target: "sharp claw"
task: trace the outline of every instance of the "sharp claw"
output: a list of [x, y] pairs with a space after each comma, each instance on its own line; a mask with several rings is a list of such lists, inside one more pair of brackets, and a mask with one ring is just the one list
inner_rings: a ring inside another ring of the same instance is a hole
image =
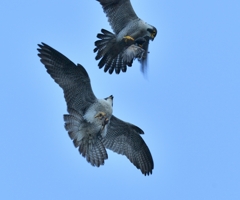
[[108, 124], [109, 120], [107, 117], [103, 122], [102, 124], [102, 128], [101, 131], [104, 130], [105, 126]]
[[125, 43], [126, 42], [129, 40], [135, 41], [133, 40], [135, 39], [130, 36], [124, 36], [123, 38], [125, 39]]

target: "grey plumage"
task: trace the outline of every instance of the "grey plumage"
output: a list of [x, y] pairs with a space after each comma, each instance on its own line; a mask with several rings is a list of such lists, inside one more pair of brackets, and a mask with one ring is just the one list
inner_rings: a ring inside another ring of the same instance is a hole
[[[121, 71], [126, 72], [128, 66], [132, 66], [132, 61], [136, 58], [140, 61], [143, 73], [146, 69], [147, 63], [147, 59], [149, 40], [153, 40], [157, 33], [157, 29], [153, 26], [148, 24], [139, 18], [134, 11], [131, 4], [130, 0], [97, 0], [101, 5], [115, 34], [114, 34], [102, 28], [101, 32], [97, 36], [98, 39], [95, 43], [95, 47], [96, 46], [94, 50], [97, 54], [95, 58], [96, 60], [100, 60], [98, 65], [100, 69], [104, 67], [104, 72], [108, 71], [111, 75], [114, 70], [118, 75]], [[139, 38], [144, 38], [146, 42], [140, 44], [138, 43]], [[128, 60], [124, 59], [124, 55], [128, 57]], [[140, 49], [141, 47], [141, 53], [139, 53]], [[132, 46], [133, 48], [128, 48]]]
[[63, 89], [65, 100], [67, 104], [67, 110], [69, 114], [64, 115], [65, 127], [76, 148], [78, 148], [80, 153], [91, 165], [99, 167], [99, 166], [104, 164], [104, 162], [108, 157], [106, 150], [107, 148], [117, 153], [125, 155], [145, 176], [151, 174], [154, 166], [151, 154], [146, 144], [140, 135], [144, 132], [138, 127], [132, 124], [123, 121], [112, 115], [113, 97], [112, 95], [103, 99], [97, 99], [94, 94], [91, 87], [90, 79], [84, 67], [79, 64], [76, 65], [66, 57], [51, 47], [43, 43], [38, 45], [39, 56], [41, 61], [46, 67], [47, 71], [57, 84]]

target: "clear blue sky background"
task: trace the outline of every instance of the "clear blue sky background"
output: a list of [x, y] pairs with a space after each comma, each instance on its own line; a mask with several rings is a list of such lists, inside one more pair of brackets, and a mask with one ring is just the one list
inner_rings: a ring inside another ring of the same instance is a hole
[[[1, 55], [0, 102], [1, 119], [0, 127], [0, 199], [35, 199], [39, 200], [66, 199], [104, 199], [203, 200], [240, 199], [240, 24], [240, 0], [197, 0], [193, 1], [153, 0], [143, 1], [131, 0], [138, 16], [158, 28], [158, 35], [150, 45], [149, 64], [147, 79], [141, 74], [139, 62], [135, 61], [133, 67], [128, 69], [127, 73], [118, 75], [109, 75], [98, 69], [93, 51], [96, 35], [102, 28], [111, 29], [99, 3], [95, 0], [41, 1], [28, 0], [24, 1], [0, 1], [1, 36], [0, 57]], [[151, 150], [155, 166], [153, 173], [149, 178], [144, 176], [125, 157], [108, 151], [109, 158], [101, 168], [92, 167], [75, 149], [63, 125], [63, 115], [67, 111], [62, 91], [46, 72], [37, 55], [37, 44], [43, 41], [55, 48], [76, 63], [81, 63], [87, 70], [91, 79], [94, 92], [99, 99], [114, 94], [114, 115], [124, 120], [137, 125], [145, 131], [143, 137]]]

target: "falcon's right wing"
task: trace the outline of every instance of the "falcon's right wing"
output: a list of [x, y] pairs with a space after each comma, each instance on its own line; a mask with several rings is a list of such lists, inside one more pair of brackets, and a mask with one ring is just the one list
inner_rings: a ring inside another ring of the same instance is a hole
[[89, 76], [83, 66], [79, 65], [81, 64], [76, 65], [70, 60], [62, 54], [46, 44], [42, 43], [37, 45], [41, 48], [36, 49], [40, 52], [38, 55], [41, 59], [39, 60], [44, 64], [47, 71], [51, 76], [54, 80], [63, 89], [66, 102], [68, 108], [72, 108], [84, 115], [85, 110], [97, 100], [92, 90]]

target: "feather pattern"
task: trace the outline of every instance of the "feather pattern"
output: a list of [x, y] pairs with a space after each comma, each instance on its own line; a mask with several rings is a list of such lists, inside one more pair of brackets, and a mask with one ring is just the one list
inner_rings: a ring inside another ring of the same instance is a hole
[[84, 119], [77, 111], [73, 109], [69, 109], [69, 115], [64, 115], [65, 127], [65, 128], [73, 142], [75, 147], [79, 149], [80, 155], [81, 153], [83, 157], [86, 157], [86, 160], [91, 163], [91, 165], [99, 167], [99, 166], [104, 164], [104, 160], [107, 159], [107, 153], [105, 148], [102, 142], [101, 141], [101, 135], [100, 133], [94, 134], [94, 129], [96, 128], [92, 128], [90, 127], [95, 125], [91, 124], [85, 121]]
[[138, 18], [131, 4], [130, 0], [96, 0], [99, 1], [103, 8], [104, 12], [105, 12], [109, 22], [115, 34], [117, 34], [125, 27], [126, 27], [129, 22], [134, 20], [138, 19]]
[[143, 134], [144, 132], [138, 127], [129, 123], [123, 121], [119, 119], [114, 116], [112, 116], [111, 121], [108, 127], [107, 135], [102, 140], [105, 147], [117, 153], [122, 154], [128, 157], [128, 158], [144, 175], [148, 175], [151, 174], [154, 167], [153, 160], [150, 152], [146, 144], [142, 138], [139, 134]]
[[[145, 67], [146, 62], [142, 61], [147, 59], [146, 58], [147, 56], [146, 52], [148, 45], [149, 40], [144, 38], [138, 38], [134, 41], [128, 41], [128, 45], [126, 45], [126, 43], [123, 39], [120, 43], [116, 41], [116, 36], [112, 33], [102, 28], [101, 33], [100, 32], [97, 36], [97, 37], [102, 40], [97, 40], [95, 43], [96, 49], [95, 47], [94, 52], [97, 52], [95, 59], [100, 61], [98, 65], [100, 69], [101, 68], [104, 67], [104, 72], [109, 72], [109, 74], [112, 74], [115, 69], [116, 74], [119, 74], [122, 70], [122, 72], [126, 72], [127, 70], [127, 66], [132, 66], [133, 60], [137, 58], [141, 63], [143, 68], [144, 67]], [[141, 43], [142, 47], [138, 46]]]
[[86, 71], [80, 64], [76, 65], [66, 57], [51, 47], [43, 43], [38, 45], [40, 48], [38, 49], [39, 53], [40, 60], [46, 67], [47, 71], [57, 84], [62, 88], [64, 92], [64, 96], [68, 107], [80, 111], [84, 113], [87, 108], [93, 103], [97, 100], [92, 90], [89, 77]]

